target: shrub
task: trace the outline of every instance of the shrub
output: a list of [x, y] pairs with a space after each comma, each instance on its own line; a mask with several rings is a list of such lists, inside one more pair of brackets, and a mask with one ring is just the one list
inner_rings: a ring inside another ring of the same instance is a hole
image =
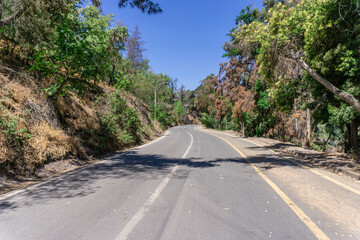
[[118, 144], [122, 146], [127, 146], [135, 144], [141, 142], [141, 123], [139, 119], [136, 111], [131, 107], [127, 106], [126, 101], [121, 98], [118, 93], [114, 93], [108, 97], [108, 100], [110, 108], [110, 112], [106, 114], [102, 122], [101, 130], [103, 133], [103, 141], [99, 148], [101, 149], [106, 148], [106, 142], [110, 140], [111, 136], [115, 137]]
[[6, 107], [4, 107], [0, 102], [0, 127], [3, 134], [5, 134], [9, 144], [13, 147], [18, 147], [23, 145], [31, 136], [26, 127], [20, 127], [20, 125], [24, 125], [22, 123], [23, 118], [19, 116], [10, 115]]

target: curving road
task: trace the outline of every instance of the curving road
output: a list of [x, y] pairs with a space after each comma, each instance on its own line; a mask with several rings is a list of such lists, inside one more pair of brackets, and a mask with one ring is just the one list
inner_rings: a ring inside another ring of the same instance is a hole
[[183, 126], [170, 129], [165, 136], [151, 143], [122, 154], [115, 155], [103, 161], [36, 185], [0, 197], [0, 239], [87, 239], [113, 239], [255, 239], [360, 239], [360, 188], [358, 183], [321, 170], [317, 174], [244, 139], [214, 131], [205, 130], [197, 126]]

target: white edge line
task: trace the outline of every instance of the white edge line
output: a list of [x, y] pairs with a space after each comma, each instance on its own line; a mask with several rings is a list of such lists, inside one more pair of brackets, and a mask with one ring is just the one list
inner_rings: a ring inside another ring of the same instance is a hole
[[183, 159], [186, 158], [186, 157], [190, 150], [193, 144], [193, 138], [192, 134], [185, 130], [184, 131], [186, 132], [190, 135], [191, 139], [189, 146], [186, 151], [181, 158]]
[[[156, 200], [160, 194], [166, 186], [170, 180], [170, 179], [176, 171], [180, 165], [176, 165], [178, 166], [173, 167], [171, 171], [161, 182], [147, 200], [144, 204], [135, 214], [116, 237], [115, 240], [123, 240], [127, 239], [128, 236], [145, 215], [149, 208]], [[190, 143], [187, 149], [181, 158], [184, 159], [187, 155], [191, 148], [193, 144], [193, 138], [192, 134], [185, 130], [185, 132], [186, 132], [190, 135], [191, 139]]]
[[[2, 201], [18, 194], [26, 192], [27, 190], [31, 190], [42, 185], [58, 179], [72, 173], [78, 169], [79, 168], [77, 168], [64, 173], [58, 176], [50, 178], [44, 181], [27, 186], [21, 189], [11, 191], [7, 193], [0, 195], [0, 201]], [[116, 154], [114, 155], [121, 155], [134, 150], [143, 148], [159, 141], [165, 137], [169, 134], [169, 129], [168, 129], [163, 136], [160, 137], [156, 139], [155, 140], [140, 146], [133, 148], [128, 151]], [[104, 163], [108, 161], [108, 159], [107, 159], [84, 166], [82, 169], [95, 165]]]
[[140, 149], [152, 144], [157, 142], [164, 138], [165, 137], [169, 134], [169, 130], [167, 130], [164, 135], [156, 139], [155, 140], [140, 146], [134, 148], [136, 149]]
[[285, 156], [284, 156], [280, 153], [271, 149], [261, 144], [259, 144], [250, 140], [245, 139], [241, 138], [238, 136], [225, 133], [218, 133], [221, 134], [226, 135], [232, 137], [236, 137], [243, 141], [251, 143], [264, 148], [276, 154], [305, 169], [339, 186], [354, 193], [358, 195], [360, 195], [360, 191], [339, 181], [328, 176], [327, 175], [323, 174], [318, 171], [307, 166], [297, 162], [297, 161]]

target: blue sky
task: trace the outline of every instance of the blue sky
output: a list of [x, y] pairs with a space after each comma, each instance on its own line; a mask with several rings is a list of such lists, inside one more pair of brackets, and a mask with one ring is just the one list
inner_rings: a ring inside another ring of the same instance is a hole
[[243, 8], [250, 4], [256, 7], [261, 7], [261, 0], [163, 0], [156, 1], [164, 11], [161, 14], [151, 15], [144, 14], [138, 9], [125, 8], [119, 9], [117, 0], [104, 0], [102, 7], [105, 13], [115, 14], [114, 21], [120, 21], [130, 29], [133, 29], [137, 24], [142, 34], [146, 50], [143, 55], [150, 60], [150, 66], [155, 73], [163, 73], [178, 79], [178, 88], [182, 84], [188, 89], [194, 90], [199, 84], [199, 82], [211, 73], [217, 74], [219, 67], [219, 63], [228, 60], [222, 57], [223, 52], [222, 45], [229, 39], [226, 35], [235, 25], [234, 19]]

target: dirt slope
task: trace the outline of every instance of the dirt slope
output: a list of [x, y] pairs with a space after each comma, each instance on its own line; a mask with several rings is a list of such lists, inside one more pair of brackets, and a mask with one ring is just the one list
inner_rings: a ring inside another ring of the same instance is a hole
[[[45, 79], [33, 76], [27, 69], [17, 69], [0, 63], [0, 177], [0, 188], [5, 186], [8, 179], [31, 179], [38, 176], [48, 176], [48, 173], [44, 173], [44, 169], [48, 168], [55, 173], [58, 167], [59, 172], [71, 169], [75, 166], [79, 166], [101, 155], [133, 146], [150, 139], [160, 134], [160, 130], [155, 130], [149, 117], [150, 113], [148, 107], [128, 92], [122, 91], [117, 91], [112, 86], [102, 83], [98, 89], [88, 93], [82, 98], [73, 95], [61, 97], [57, 100], [51, 100], [42, 89], [50, 85], [51, 79]], [[137, 118], [140, 122], [139, 127], [128, 126], [132, 132], [121, 129], [117, 132], [111, 124], [118, 124], [122, 126], [127, 122], [126, 117], [121, 120], [125, 123], [120, 122], [116, 123], [115, 120], [119, 121], [122, 111], [127, 111], [131, 113], [131, 109], [135, 110]], [[127, 106], [123, 106], [114, 113], [113, 99], [125, 101]]]

